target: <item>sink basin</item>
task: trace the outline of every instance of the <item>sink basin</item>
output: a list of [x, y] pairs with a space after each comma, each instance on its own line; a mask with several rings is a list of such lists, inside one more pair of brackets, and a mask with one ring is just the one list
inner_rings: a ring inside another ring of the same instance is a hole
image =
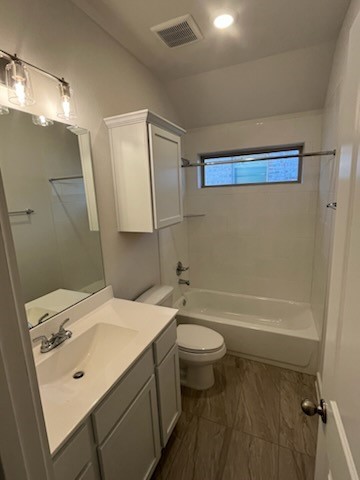
[[[44, 358], [37, 366], [37, 374], [40, 387], [55, 385], [61, 386], [63, 388], [70, 383], [82, 382], [101, 375], [106, 376], [106, 371], [122, 352], [137, 335], [139, 331], [110, 324], [103, 323], [99, 323], [77, 336], [74, 334], [72, 338], [66, 341], [50, 353], [43, 354]], [[85, 375], [79, 375], [79, 379], [74, 379], [73, 375], [80, 370]]]

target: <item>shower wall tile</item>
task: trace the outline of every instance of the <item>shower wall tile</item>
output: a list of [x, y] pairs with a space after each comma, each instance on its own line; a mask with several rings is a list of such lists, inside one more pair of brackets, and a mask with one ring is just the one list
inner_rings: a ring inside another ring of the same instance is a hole
[[[317, 157], [303, 160], [303, 180], [301, 184], [243, 186], [200, 189], [197, 169], [186, 169], [186, 213], [202, 213], [206, 216], [186, 220], [189, 256], [191, 287], [279, 298], [306, 302], [310, 301], [313, 272], [314, 243], [317, 212], [320, 161]], [[305, 151], [320, 150], [322, 114], [315, 112], [299, 115], [267, 118], [259, 128], [258, 121], [240, 122], [231, 131], [236, 132], [233, 138], [226, 134], [227, 126], [221, 125], [201, 128], [188, 132], [183, 141], [184, 156], [195, 162], [200, 152], [223, 151], [233, 149], [305, 142]]]

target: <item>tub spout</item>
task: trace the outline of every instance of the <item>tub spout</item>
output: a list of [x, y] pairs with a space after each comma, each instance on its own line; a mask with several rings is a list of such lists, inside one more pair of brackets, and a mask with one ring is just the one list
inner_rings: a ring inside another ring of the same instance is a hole
[[179, 285], [185, 285], [189, 286], [190, 285], [190, 281], [189, 280], [179, 279], [178, 282]]

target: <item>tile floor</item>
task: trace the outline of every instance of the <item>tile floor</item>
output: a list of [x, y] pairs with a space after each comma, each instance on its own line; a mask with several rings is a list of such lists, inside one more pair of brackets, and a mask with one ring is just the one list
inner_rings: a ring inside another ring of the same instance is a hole
[[239, 358], [234, 356], [227, 355], [215, 367], [216, 382], [214, 387], [207, 391], [199, 392], [185, 388], [181, 391], [183, 412], [151, 480], [313, 480], [318, 418], [307, 417], [301, 412], [300, 403], [305, 396], [316, 402], [316, 396], [314, 383], [315, 377]]

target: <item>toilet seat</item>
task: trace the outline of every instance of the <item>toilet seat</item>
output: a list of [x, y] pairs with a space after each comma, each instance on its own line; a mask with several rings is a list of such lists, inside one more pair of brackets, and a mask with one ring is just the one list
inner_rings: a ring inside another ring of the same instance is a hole
[[193, 324], [180, 324], [177, 328], [177, 334], [179, 350], [195, 354], [200, 354], [213, 353], [223, 349], [224, 345], [224, 339], [220, 334], [209, 328]]

